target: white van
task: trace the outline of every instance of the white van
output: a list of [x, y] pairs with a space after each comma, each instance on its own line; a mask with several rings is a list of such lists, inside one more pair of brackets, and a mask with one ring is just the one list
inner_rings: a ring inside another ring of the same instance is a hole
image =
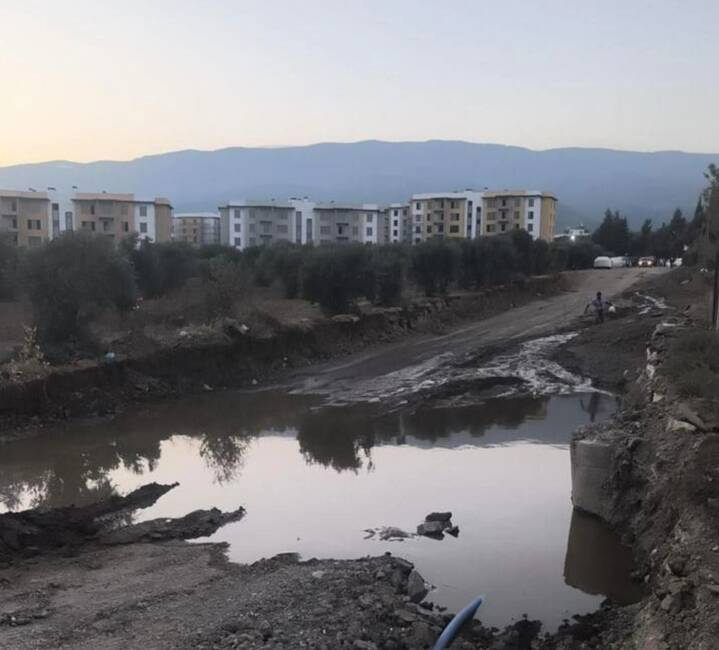
[[612, 267], [624, 268], [630, 265], [627, 262], [627, 258], [623, 256], [617, 256], [611, 258]]
[[593, 265], [595, 269], [612, 269], [612, 259], [607, 256], [600, 256], [595, 259]]

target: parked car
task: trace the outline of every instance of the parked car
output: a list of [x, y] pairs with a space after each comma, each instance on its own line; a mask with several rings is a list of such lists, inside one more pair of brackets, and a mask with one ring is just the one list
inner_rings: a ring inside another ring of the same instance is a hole
[[679, 258], [675, 258], [672, 263], [674, 267], [681, 266], [682, 266], [683, 262], [683, 260], [680, 256]]
[[595, 269], [611, 269], [613, 265], [612, 266], [612, 261], [610, 257], [606, 256], [598, 256], [594, 261], [593, 265]]
[[652, 267], [656, 265], [656, 259], [650, 255], [645, 257], [640, 257], [638, 263], [638, 267]]
[[631, 265], [630, 264], [628, 258], [623, 256], [617, 256], [610, 258], [613, 267], [619, 267], [623, 268]]

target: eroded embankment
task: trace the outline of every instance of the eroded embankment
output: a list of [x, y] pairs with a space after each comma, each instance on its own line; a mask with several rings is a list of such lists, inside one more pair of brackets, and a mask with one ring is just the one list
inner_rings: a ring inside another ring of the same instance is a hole
[[625, 384], [624, 405], [612, 421], [577, 432], [572, 447], [573, 473], [573, 499], [576, 506], [604, 519], [632, 546], [638, 563], [634, 578], [645, 585], [646, 597], [628, 608], [607, 608], [593, 617], [594, 632], [590, 647], [651, 648], [657, 650], [716, 648], [719, 641], [719, 426], [715, 400], [690, 395], [693, 386], [685, 383], [684, 369], [692, 376], [701, 359], [692, 356], [693, 341], [707, 341], [706, 327], [687, 318], [684, 312], [658, 302], [647, 309], [636, 310], [629, 317], [589, 329], [570, 343], [564, 355], [608, 384]]
[[81, 365], [52, 368], [41, 377], [22, 381], [0, 381], [0, 431], [17, 431], [30, 425], [34, 427], [49, 422], [74, 418], [115, 413], [129, 403], [200, 390], [254, 385], [280, 375], [287, 368], [307, 365], [420, 332], [434, 331], [458, 319], [486, 317], [562, 290], [561, 281], [555, 277], [538, 277], [484, 291], [415, 301], [406, 307], [375, 309], [356, 315], [342, 315], [314, 321], [301, 321], [288, 325], [276, 324], [260, 336], [232, 319], [225, 319], [195, 334], [191, 331], [171, 344], [141, 356], [116, 356], [111, 360], [84, 360]]

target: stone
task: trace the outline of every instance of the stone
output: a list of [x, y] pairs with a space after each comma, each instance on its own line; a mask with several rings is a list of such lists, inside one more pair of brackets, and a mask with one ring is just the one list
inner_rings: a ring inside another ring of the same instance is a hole
[[410, 537], [411, 535], [405, 531], [399, 528], [395, 527], [386, 527], [381, 529], [379, 535], [381, 540], [385, 541], [395, 539], [405, 539]]
[[452, 516], [452, 512], [432, 512], [425, 517], [425, 522], [439, 522], [446, 523], [450, 522]]
[[361, 640], [354, 640], [353, 648], [360, 650], [378, 650], [378, 646], [374, 642]]
[[395, 614], [396, 618], [401, 622], [406, 624], [410, 624], [418, 620], [418, 616], [416, 614], [405, 609], [397, 610], [396, 609]]
[[407, 593], [412, 603], [419, 603], [424, 599], [428, 592], [425, 582], [421, 575], [416, 570], [412, 570], [409, 575], [407, 585]]
[[445, 530], [446, 533], [454, 537], [458, 537], [460, 531], [458, 526], [455, 525]]
[[432, 646], [436, 640], [435, 636], [431, 631], [430, 627], [425, 623], [421, 621], [418, 621], [412, 624], [408, 640], [411, 648], [427, 648]]
[[441, 536], [444, 529], [444, 525], [443, 522], [437, 521], [427, 521], [417, 526], [417, 534], [424, 536], [433, 536], [437, 537]]
[[696, 427], [691, 423], [680, 420], [673, 418], [669, 418], [668, 427], [668, 432], [678, 432], [683, 431], [692, 432], [696, 431]]

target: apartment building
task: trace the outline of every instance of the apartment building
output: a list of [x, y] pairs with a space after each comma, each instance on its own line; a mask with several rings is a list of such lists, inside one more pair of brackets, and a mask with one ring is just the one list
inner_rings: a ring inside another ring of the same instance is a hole
[[395, 243], [408, 242], [412, 241], [411, 236], [411, 227], [412, 225], [409, 213], [410, 209], [408, 203], [392, 203], [384, 209], [384, 224], [385, 230], [384, 241], [390, 243]]
[[83, 230], [106, 236], [116, 243], [132, 233], [137, 233], [141, 239], [156, 242], [170, 241], [172, 232], [172, 206], [168, 198], [157, 198], [149, 200], [137, 199], [132, 193], [103, 193], [76, 193], [72, 199], [75, 226], [75, 230]]
[[480, 234], [487, 236], [505, 233], [515, 229], [524, 229], [535, 239], [542, 239], [549, 242], [553, 239], [556, 220], [556, 208], [557, 200], [555, 196], [547, 192], [514, 190], [505, 190], [501, 191], [487, 191], [483, 192], [484, 206], [484, 227]]
[[481, 231], [481, 225], [483, 205], [483, 193], [471, 190], [458, 192], [413, 194], [410, 204], [412, 218], [411, 227], [411, 243], [418, 243], [435, 238], [459, 239], [464, 238], [476, 238]]
[[221, 230], [221, 242], [242, 250], [249, 247], [260, 245], [268, 245], [283, 241], [296, 242], [296, 209], [292, 202], [238, 200], [229, 202], [225, 205], [219, 207]]
[[47, 241], [52, 237], [51, 203], [48, 194], [43, 192], [0, 190], [0, 234], [6, 234], [15, 245], [22, 247], [29, 247], [38, 246]]
[[386, 212], [376, 204], [339, 204], [334, 202], [326, 204], [315, 204], [313, 212], [313, 243], [321, 245], [348, 243], [356, 243], [375, 244], [386, 243], [385, 235], [387, 231], [385, 226]]
[[185, 242], [197, 247], [220, 244], [221, 238], [220, 215], [216, 213], [206, 212], [197, 212], [193, 213], [184, 213], [174, 214], [173, 221], [172, 234], [173, 240], [178, 241]]

